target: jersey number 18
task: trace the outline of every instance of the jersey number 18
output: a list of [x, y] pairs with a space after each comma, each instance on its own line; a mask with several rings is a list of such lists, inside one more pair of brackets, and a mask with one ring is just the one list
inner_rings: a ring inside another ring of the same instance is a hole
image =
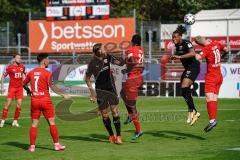
[[221, 63], [220, 62], [221, 57], [219, 49], [217, 49], [213, 50], [213, 51], [215, 58], [215, 64]]

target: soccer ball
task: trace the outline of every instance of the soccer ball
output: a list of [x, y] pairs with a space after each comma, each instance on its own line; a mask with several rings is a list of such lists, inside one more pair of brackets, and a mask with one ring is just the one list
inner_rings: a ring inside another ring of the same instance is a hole
[[191, 25], [195, 23], [195, 16], [194, 15], [189, 13], [188, 15], [187, 13], [184, 17], [184, 23], [188, 25]]

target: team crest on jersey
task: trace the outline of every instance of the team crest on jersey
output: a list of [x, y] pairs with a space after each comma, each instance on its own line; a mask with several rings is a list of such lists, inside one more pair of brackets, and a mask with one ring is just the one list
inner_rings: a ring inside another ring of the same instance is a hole
[[186, 73], [186, 77], [190, 77], [189, 76], [191, 73], [192, 72], [188, 70]]
[[20, 71], [23, 71], [23, 68], [20, 68]]
[[179, 46], [179, 49], [182, 50], [183, 48], [183, 46]]
[[108, 59], [104, 59], [104, 63], [108, 63]]

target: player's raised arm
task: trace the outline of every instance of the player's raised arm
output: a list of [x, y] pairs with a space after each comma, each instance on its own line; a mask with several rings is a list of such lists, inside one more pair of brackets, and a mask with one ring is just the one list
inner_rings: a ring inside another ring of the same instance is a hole
[[187, 45], [189, 50], [189, 52], [185, 54], [181, 55], [174, 55], [170, 58], [174, 60], [175, 59], [185, 59], [193, 57], [195, 57], [196, 53], [192, 45], [192, 43], [188, 43]]
[[114, 64], [119, 66], [123, 66], [125, 64], [125, 60], [123, 58], [119, 58], [115, 56], [111, 55], [112, 61], [110, 61]]
[[[196, 54], [193, 48], [189, 49], [189, 52], [186, 54], [180, 56], [180, 59], [190, 58], [195, 56]], [[189, 42], [189, 44], [190, 44], [190, 43]], [[191, 45], [192, 45], [192, 44], [191, 43]]]

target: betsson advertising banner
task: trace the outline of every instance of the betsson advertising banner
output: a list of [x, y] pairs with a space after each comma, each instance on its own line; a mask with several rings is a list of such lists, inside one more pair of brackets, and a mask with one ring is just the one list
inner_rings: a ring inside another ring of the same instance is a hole
[[92, 52], [92, 46], [96, 43], [105, 43], [103, 44], [113, 43], [116, 47], [114, 51], [119, 50], [119, 44], [129, 41], [134, 33], [134, 18], [113, 18], [106, 20], [83, 20], [75, 21], [71, 20], [67, 21], [48, 21], [42, 20], [30, 21], [29, 26], [29, 46], [32, 53], [39, 53], [46, 52], [44, 53], [59, 52]]

